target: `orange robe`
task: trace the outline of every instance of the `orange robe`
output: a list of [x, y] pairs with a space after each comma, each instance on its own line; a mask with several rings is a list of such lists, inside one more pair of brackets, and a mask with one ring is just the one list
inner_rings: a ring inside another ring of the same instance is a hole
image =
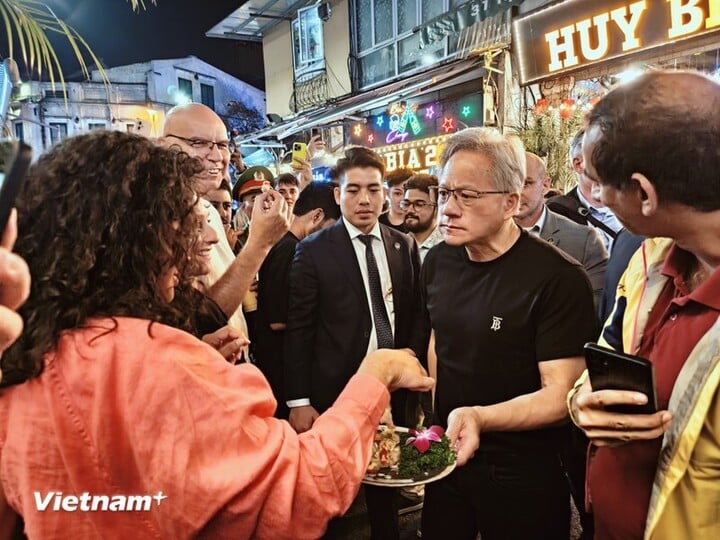
[[[332, 408], [320, 417], [309, 432], [297, 436], [288, 423], [272, 417], [276, 404], [267, 382], [253, 365], [232, 366], [206, 344], [177, 329], [139, 319], [95, 320], [90, 328], [63, 333], [40, 378], [0, 391], [0, 480], [8, 504], [24, 517], [29, 538], [246, 538], [317, 538], [322, 534], [329, 519], [346, 511], [356, 494], [369, 459], [374, 433], [390, 397], [385, 387], [372, 376], [354, 375]], [[117, 512], [53, 511], [53, 501], [45, 511], [37, 511], [37, 500], [44, 501], [50, 491], [70, 495], [165, 495], [147, 511]]]

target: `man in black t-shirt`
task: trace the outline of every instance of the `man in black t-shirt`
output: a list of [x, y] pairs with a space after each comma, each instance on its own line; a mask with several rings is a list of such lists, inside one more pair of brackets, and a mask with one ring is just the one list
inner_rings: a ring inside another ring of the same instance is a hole
[[270, 251], [259, 271], [257, 320], [255, 336], [255, 361], [268, 380], [278, 402], [276, 417], [287, 419], [289, 414], [283, 390], [283, 371], [284, 337], [288, 314], [289, 278], [291, 265], [297, 243], [314, 232], [333, 224], [340, 218], [340, 209], [334, 198], [333, 185], [324, 183], [313, 182], [302, 191], [294, 204], [293, 213], [295, 217], [288, 232]]
[[388, 205], [388, 210], [380, 215], [378, 219], [379, 222], [403, 233], [408, 233], [404, 220], [405, 212], [401, 207], [401, 202], [404, 196], [404, 183], [413, 175], [413, 171], [409, 169], [401, 168], [388, 173], [385, 177], [384, 181]]
[[[435, 421], [448, 426], [448, 434], [457, 446], [459, 467], [449, 477], [427, 486], [422, 521], [423, 538], [475, 539], [479, 531], [484, 540], [512, 538], [560, 539], [569, 537], [569, 491], [558, 456], [567, 429], [566, 394], [583, 369], [582, 344], [594, 338], [595, 320], [591, 287], [581, 266], [544, 241], [530, 236], [514, 223], [525, 176], [525, 156], [520, 145], [488, 128], [470, 128], [451, 136], [441, 158], [440, 185], [431, 191], [439, 212], [440, 228], [445, 240], [426, 255], [421, 275], [425, 330], [423, 338], [434, 332], [437, 380], [435, 400]], [[420, 342], [414, 349], [420, 354], [423, 346]]]

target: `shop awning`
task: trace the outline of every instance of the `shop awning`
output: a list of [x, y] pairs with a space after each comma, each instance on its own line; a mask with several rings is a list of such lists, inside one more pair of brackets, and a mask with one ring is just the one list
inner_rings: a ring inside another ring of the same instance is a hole
[[242, 5], [205, 33], [207, 37], [221, 38], [248, 41], [261, 42], [264, 35], [275, 26], [284, 21], [290, 21], [295, 15], [298, 10], [311, 4], [316, 0], [246, 0]]
[[458, 84], [474, 78], [478, 79], [485, 74], [480, 61], [474, 58], [439, 67], [395, 83], [362, 93], [341, 98], [319, 109], [303, 113], [280, 123], [274, 124], [259, 131], [242, 135], [235, 139], [238, 144], [244, 144], [263, 138], [272, 137], [283, 139], [299, 132], [308, 130], [314, 127], [337, 123], [346, 119], [358, 120], [353, 116], [361, 112], [383, 107], [392, 102], [417, 96], [431, 89], [438, 90], [450, 84]]

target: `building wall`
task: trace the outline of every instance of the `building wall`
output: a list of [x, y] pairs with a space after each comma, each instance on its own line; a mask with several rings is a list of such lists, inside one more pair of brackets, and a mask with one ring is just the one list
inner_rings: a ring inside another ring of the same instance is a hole
[[[106, 73], [111, 82], [126, 83], [142, 83], [147, 84], [148, 100], [173, 106], [179, 103], [178, 88], [178, 78], [181, 77], [192, 82], [192, 95], [186, 96], [194, 102], [201, 102], [201, 84], [210, 85], [214, 90], [214, 108], [219, 114], [224, 114], [228, 101], [238, 101], [265, 114], [265, 96], [264, 92], [194, 56], [190, 56], [186, 58], [159, 60], [107, 69]], [[99, 73], [95, 71], [92, 75], [94, 81], [101, 81]]]
[[97, 71], [92, 71], [90, 82], [66, 83], [67, 101], [62, 98], [62, 86], [58, 84], [54, 88], [49, 83], [31, 82], [24, 85], [17, 102], [12, 105], [12, 113], [18, 117], [12, 124], [13, 133], [31, 145], [36, 157], [52, 145], [61, 129], [71, 136], [102, 128], [137, 133], [151, 138], [159, 136], [167, 111], [177, 103], [178, 76], [191, 81], [192, 101], [201, 103], [201, 85], [206, 84], [214, 88], [214, 109], [221, 115], [225, 114], [227, 103], [231, 101], [241, 101], [247, 106], [258, 110], [265, 117], [265, 93], [193, 56], [186, 58], [145, 62], [112, 68], [105, 70], [111, 84], [105, 85]]
[[[292, 39], [290, 22], [283, 21], [272, 29], [263, 39], [263, 48], [266, 86], [267, 112], [285, 116], [291, 114], [290, 103], [293, 91], [294, 72], [292, 58]], [[330, 19], [323, 24], [324, 45], [327, 75], [328, 75], [328, 98], [333, 98], [350, 93], [351, 85], [348, 67], [348, 60], [350, 52], [349, 27], [349, 0], [336, 0], [330, 2], [332, 11]]]
[[60, 85], [53, 87], [48, 83], [32, 82], [23, 88], [22, 102], [14, 105], [13, 111], [18, 117], [12, 124], [13, 133], [33, 147], [33, 155], [37, 157], [61, 138], [87, 133], [95, 129], [105, 129], [130, 132], [150, 137], [157, 137], [170, 105], [148, 101], [146, 86], [142, 84], [112, 84], [108, 87], [101, 83], [67, 83], [65, 87], [67, 94], [67, 102], [62, 98]]
[[263, 40], [263, 48], [266, 94], [267, 112], [285, 116], [290, 114], [290, 100], [293, 89], [293, 72], [291, 30], [289, 22], [283, 21], [272, 29]]

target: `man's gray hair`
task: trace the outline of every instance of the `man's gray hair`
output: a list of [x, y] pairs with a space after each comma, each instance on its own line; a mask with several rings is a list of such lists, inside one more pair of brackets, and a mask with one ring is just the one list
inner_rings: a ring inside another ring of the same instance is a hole
[[516, 192], [522, 191], [526, 174], [526, 164], [525, 151], [521, 142], [517, 137], [503, 135], [493, 128], [468, 128], [454, 134], [447, 139], [445, 147], [440, 158], [440, 165], [443, 170], [447, 163], [454, 154], [461, 151], [475, 152], [481, 154], [490, 161], [493, 187], [499, 191]]

